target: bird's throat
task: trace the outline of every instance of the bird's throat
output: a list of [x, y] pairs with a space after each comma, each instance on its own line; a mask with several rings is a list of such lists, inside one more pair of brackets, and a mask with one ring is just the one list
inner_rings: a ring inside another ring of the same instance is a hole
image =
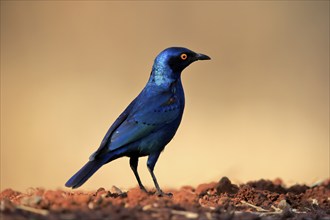
[[177, 74], [173, 73], [172, 69], [169, 68], [169, 67], [162, 65], [158, 65], [153, 67], [150, 77], [149, 82], [150, 83], [156, 84], [158, 86], [162, 86], [166, 87], [170, 86], [173, 82], [177, 81], [180, 76], [180, 74]]

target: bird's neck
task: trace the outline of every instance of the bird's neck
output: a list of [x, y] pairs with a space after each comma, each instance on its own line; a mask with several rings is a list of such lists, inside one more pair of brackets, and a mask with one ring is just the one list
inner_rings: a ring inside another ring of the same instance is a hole
[[171, 85], [173, 83], [181, 79], [180, 78], [181, 73], [174, 73], [172, 69], [166, 65], [155, 64], [152, 69], [148, 83], [163, 87], [167, 87]]

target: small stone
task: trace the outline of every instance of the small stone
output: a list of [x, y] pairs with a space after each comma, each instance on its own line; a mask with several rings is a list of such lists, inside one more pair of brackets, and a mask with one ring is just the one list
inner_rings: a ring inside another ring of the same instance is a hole
[[284, 198], [283, 200], [281, 200], [278, 204], [278, 209], [279, 207], [282, 211], [283, 210], [287, 208], [290, 208], [290, 206]]
[[95, 204], [93, 202], [89, 202], [88, 205], [89, 210], [90, 209], [94, 209], [95, 208]]
[[145, 211], [150, 210], [152, 207], [152, 205], [148, 204], [150, 205], [146, 205], [142, 207], [142, 210]]
[[110, 191], [112, 194], [116, 194], [120, 195], [123, 194], [122, 190], [115, 186], [111, 186], [113, 187], [110, 189]]
[[171, 213], [175, 215], [180, 215], [184, 216], [189, 219], [194, 219], [198, 218], [198, 213], [196, 213], [188, 211], [172, 210], [171, 209]]
[[237, 185], [231, 183], [231, 181], [226, 177], [222, 177], [216, 187], [217, 193], [220, 194], [222, 193], [235, 194], [237, 193], [239, 189]]

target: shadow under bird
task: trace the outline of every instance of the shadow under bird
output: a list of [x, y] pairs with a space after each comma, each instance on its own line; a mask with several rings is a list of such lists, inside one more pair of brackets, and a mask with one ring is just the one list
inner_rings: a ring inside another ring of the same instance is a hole
[[149, 80], [144, 88], [140, 93], [127, 107], [110, 127], [97, 150], [89, 157], [89, 161], [74, 175], [66, 182], [65, 186], [73, 188], [78, 188], [83, 184], [103, 165], [121, 157], [126, 156], [130, 158], [130, 166], [135, 176], [141, 190], [147, 192], [141, 181], [137, 170], [139, 157], [148, 156], [147, 162], [147, 166], [157, 190], [157, 194], [161, 196], [166, 194], [160, 188], [154, 173], [154, 168], [160, 154], [176, 133], [182, 118], [185, 103], [184, 92], [181, 80], [181, 72], [192, 63], [198, 60], [210, 60], [209, 56], [194, 52], [186, 48], [178, 47], [170, 47], [161, 52], [156, 58], [153, 65]]

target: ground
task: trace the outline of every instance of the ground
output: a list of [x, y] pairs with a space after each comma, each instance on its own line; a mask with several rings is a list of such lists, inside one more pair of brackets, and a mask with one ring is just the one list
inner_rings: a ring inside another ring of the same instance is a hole
[[279, 178], [273, 181], [266, 180], [252, 181], [239, 185], [232, 184], [228, 177], [222, 177], [219, 182], [205, 183], [194, 188], [190, 186], [185, 186], [179, 189], [170, 190], [174, 196], [160, 197], [153, 193], [147, 194], [137, 188], [133, 188], [125, 192], [116, 187], [107, 190], [103, 188], [90, 192], [75, 190], [48, 190], [40, 188], [29, 189], [24, 193], [9, 189], [3, 190], [0, 195], [0, 220], [23, 220], [27, 219], [40, 220], [49, 219], [70, 220], [77, 219], [81, 220], [88, 219], [169, 219], [173, 220], [190, 219], [204, 220], [219, 219], [233, 220], [240, 219], [259, 219], [263, 220], [284, 219], [311, 219], [330, 220], [330, 179], [310, 186], [302, 185], [294, 185], [287, 188]]

